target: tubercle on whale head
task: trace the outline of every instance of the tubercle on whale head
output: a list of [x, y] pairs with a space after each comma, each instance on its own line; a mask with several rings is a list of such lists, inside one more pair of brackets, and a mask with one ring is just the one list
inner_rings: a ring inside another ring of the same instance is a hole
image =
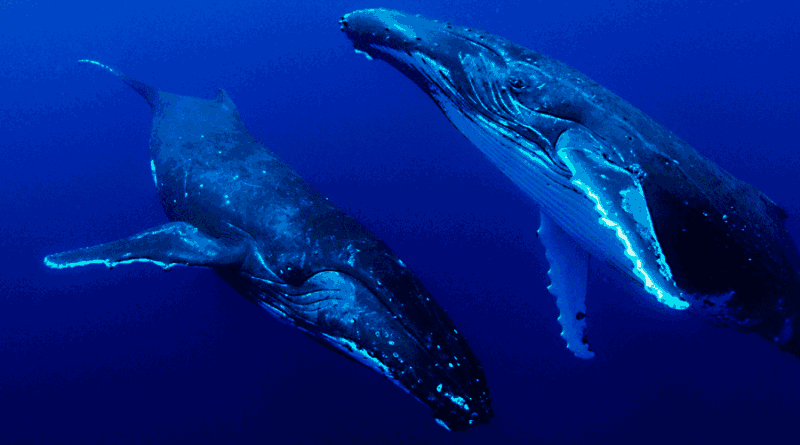
[[355, 48], [374, 57], [383, 59], [399, 68], [398, 53], [423, 57], [425, 60], [415, 62], [422, 63], [433, 61], [441, 69], [461, 70], [465, 57], [482, 55], [492, 61], [494, 72], [484, 74], [498, 75], [510, 68], [507, 64], [521, 58], [521, 54], [535, 58], [542, 56], [503, 38], [487, 32], [397, 11], [382, 9], [357, 10], [340, 18], [340, 28], [351, 41]]
[[351, 12], [341, 17], [339, 23], [341, 29], [358, 49], [368, 49], [382, 46], [405, 51], [411, 50], [424, 51], [428, 48], [446, 50], [448, 45], [456, 41], [469, 41], [476, 45], [502, 53], [505, 47], [513, 51], [518, 46], [502, 38], [480, 30], [454, 25], [450, 23], [393, 10], [383, 9], [367, 9]]

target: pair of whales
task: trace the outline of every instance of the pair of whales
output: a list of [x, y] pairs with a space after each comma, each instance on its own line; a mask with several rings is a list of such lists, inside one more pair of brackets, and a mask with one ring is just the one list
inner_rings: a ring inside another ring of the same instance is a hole
[[[759, 334], [800, 358], [800, 334], [796, 329], [800, 283], [800, 256], [784, 225], [785, 213], [758, 190], [732, 177], [640, 111], [567, 65], [487, 33], [389, 10], [356, 11], [341, 18], [340, 26], [359, 52], [391, 63], [429, 94], [453, 124], [541, 208], [539, 235], [547, 251], [551, 294], [555, 297], [566, 346], [579, 358], [593, 357], [587, 340], [585, 298], [589, 257], [601, 259], [642, 285], [643, 293], [676, 310], [689, 310], [717, 324]], [[110, 243], [47, 256], [44, 264], [56, 269], [95, 264], [116, 265], [144, 260], [167, 268], [178, 265], [210, 267], [241, 294], [281, 319], [379, 372], [430, 407], [437, 422], [454, 431], [490, 421], [492, 414], [486, 379], [480, 363], [449, 318], [400, 259], [384, 243], [335, 206], [247, 132], [232, 101], [221, 89], [212, 101], [162, 92], [94, 61], [85, 61], [109, 70], [146, 99], [152, 111], [151, 167], [161, 203], [171, 222]]]

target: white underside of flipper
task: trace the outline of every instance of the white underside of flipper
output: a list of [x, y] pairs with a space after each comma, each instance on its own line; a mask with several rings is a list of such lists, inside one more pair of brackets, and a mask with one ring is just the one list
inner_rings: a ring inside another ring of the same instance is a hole
[[572, 172], [571, 183], [585, 194], [594, 204], [598, 236], [611, 233], [616, 236], [618, 245], [604, 255], [617, 267], [642, 283], [645, 291], [656, 297], [658, 301], [673, 309], [686, 309], [689, 305], [675, 284], [657, 239], [642, 188], [631, 172], [604, 160], [601, 156], [602, 145], [586, 132], [571, 129], [563, 133], [559, 138], [556, 145], [557, 154]]
[[559, 313], [558, 321], [562, 328], [561, 336], [566, 340], [568, 349], [573, 352], [576, 357], [587, 359], [594, 357], [594, 353], [590, 349], [586, 335], [587, 328], [585, 299], [587, 286], [589, 254], [570, 236], [566, 233], [544, 213], [540, 212], [540, 227], [538, 231], [538, 235], [546, 250], [546, 257], [550, 267], [548, 273], [551, 283], [548, 287], [549, 292], [555, 297]]

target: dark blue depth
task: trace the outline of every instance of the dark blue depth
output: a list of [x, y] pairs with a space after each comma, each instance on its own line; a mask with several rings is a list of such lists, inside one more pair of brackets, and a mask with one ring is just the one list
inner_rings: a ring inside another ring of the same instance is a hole
[[[2, 2], [0, 11], [0, 247], [0, 443], [149, 443], [446, 444], [775, 442], [793, 436], [800, 418], [800, 363], [759, 338], [712, 327], [648, 301], [616, 271], [593, 264], [587, 301], [595, 359], [574, 359], [559, 336], [556, 307], [547, 291], [545, 253], [535, 234], [539, 211], [445, 119], [429, 98], [388, 64], [359, 57], [337, 26], [338, 17], [355, 9], [378, 6], [408, 11], [484, 29], [568, 63], [637, 106], [735, 176], [756, 186], [786, 210], [791, 234], [800, 241], [800, 154], [796, 140], [800, 110], [800, 6], [749, 1], [666, 2], [657, 0], [613, 2], [449, 1], [323, 2], [246, 2], [231, 6], [224, 2], [81, 3]], [[114, 240], [166, 222], [152, 184], [147, 147], [150, 113], [142, 99], [110, 74], [75, 62], [85, 58], [98, 60], [165, 91], [213, 99], [216, 88], [226, 88], [251, 133], [313, 184], [380, 237], [409, 265], [457, 325], [486, 369], [495, 416], [491, 424], [453, 435], [434, 424], [427, 408], [372, 371], [328, 350], [239, 296], [210, 271], [177, 267], [168, 273], [148, 264], [49, 271], [41, 262], [46, 254]]]

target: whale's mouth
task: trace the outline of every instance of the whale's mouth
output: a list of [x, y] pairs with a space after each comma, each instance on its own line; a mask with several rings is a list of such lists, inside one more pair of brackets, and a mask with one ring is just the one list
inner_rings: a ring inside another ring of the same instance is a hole
[[385, 47], [408, 50], [423, 39], [412, 27], [404, 23], [413, 17], [396, 11], [381, 9], [368, 9], [356, 11], [348, 14], [340, 18], [340, 28], [353, 43], [357, 50], [369, 52], [376, 48]]
[[421, 71], [421, 65], [428, 65], [427, 70], [418, 73], [432, 78], [428, 79], [435, 84], [457, 81], [448, 76], [451, 66], [461, 66], [461, 54], [492, 53], [498, 61], [502, 62], [502, 56], [496, 53], [492, 45], [483, 40], [488, 34], [415, 15], [384, 9], [366, 9], [347, 14], [340, 19], [340, 28], [351, 41], [357, 53], [364, 54], [368, 59], [377, 58], [387, 61], [410, 77], [415, 77], [408, 71]]

